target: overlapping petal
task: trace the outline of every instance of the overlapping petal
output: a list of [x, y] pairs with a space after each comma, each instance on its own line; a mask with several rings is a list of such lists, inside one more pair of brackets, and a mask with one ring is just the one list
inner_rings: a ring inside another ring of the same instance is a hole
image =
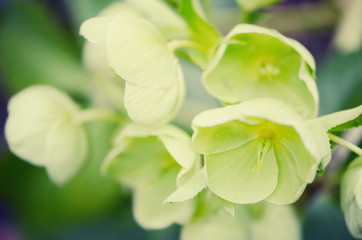
[[314, 135], [305, 120], [286, 104], [276, 99], [262, 98], [248, 101], [240, 104], [227, 106], [219, 109], [208, 110], [196, 116], [193, 121], [193, 146], [196, 151], [205, 154], [205, 164], [207, 172], [208, 187], [217, 195], [226, 200], [237, 203], [254, 203], [265, 199], [278, 204], [288, 204], [297, 200], [308, 183], [312, 182], [315, 176], [319, 162], [319, 152]]
[[9, 103], [9, 116], [6, 123], [5, 132], [8, 143], [12, 152], [33, 164], [46, 167], [50, 176], [55, 183], [62, 184], [69, 180], [79, 169], [86, 155], [87, 143], [83, 127], [74, 123], [73, 118], [80, 110], [78, 106], [64, 93], [54, 88], [47, 86], [39, 85], [25, 89], [13, 97]]

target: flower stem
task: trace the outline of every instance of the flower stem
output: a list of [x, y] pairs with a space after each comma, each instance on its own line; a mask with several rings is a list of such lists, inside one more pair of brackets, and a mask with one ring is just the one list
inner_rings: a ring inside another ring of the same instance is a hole
[[172, 51], [176, 51], [177, 49], [187, 47], [196, 49], [202, 52], [206, 51], [202, 45], [190, 40], [182, 39], [176, 39], [167, 43], [167, 45]]
[[81, 124], [93, 121], [97, 121], [116, 122], [120, 122], [125, 121], [123, 117], [109, 110], [105, 109], [87, 109], [78, 113], [74, 118], [74, 122], [78, 124]]
[[357, 146], [341, 138], [336, 136], [336, 135], [329, 133], [328, 134], [329, 138], [334, 142], [343, 146], [360, 156], [362, 156], [362, 149], [361, 149]]

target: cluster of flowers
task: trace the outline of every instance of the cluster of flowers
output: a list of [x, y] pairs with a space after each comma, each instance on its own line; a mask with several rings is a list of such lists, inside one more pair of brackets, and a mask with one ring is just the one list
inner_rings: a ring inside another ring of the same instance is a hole
[[[132, 189], [133, 195], [133, 210], [136, 221], [145, 228], [157, 229], [166, 227], [173, 223], [183, 224], [182, 239], [300, 239], [298, 225], [292, 210], [287, 205], [293, 203], [300, 197], [307, 185], [313, 181], [318, 170], [323, 170], [331, 160], [330, 131], [341, 131], [355, 126], [360, 120], [362, 106], [318, 118], [318, 93], [315, 81], [315, 63], [311, 54], [299, 43], [282, 35], [276, 31], [248, 24], [237, 25], [224, 37], [207, 21], [200, 5], [194, 0], [180, 0], [178, 14], [163, 2], [156, 0], [127, 0], [113, 5], [101, 12], [99, 16], [85, 21], [81, 27], [80, 33], [87, 39], [84, 56], [86, 64], [107, 92], [114, 105], [113, 109], [81, 109], [72, 99], [62, 92], [47, 86], [33, 86], [17, 94], [9, 102], [9, 116], [6, 126], [6, 136], [12, 151], [33, 164], [45, 167], [51, 179], [60, 186], [72, 178], [80, 168], [86, 156], [87, 144], [84, 123], [99, 119], [115, 121], [123, 118], [116, 115], [120, 108], [125, 108], [131, 123], [121, 127], [113, 141], [113, 148], [106, 158], [101, 170], [103, 174]], [[224, 107], [208, 110], [197, 115], [192, 121], [193, 137], [170, 123], [179, 111], [185, 97], [185, 84], [181, 66], [176, 56], [181, 56], [203, 69], [202, 81], [209, 94], [220, 100]], [[361, 237], [362, 213], [361, 161], [356, 160], [351, 173], [344, 181], [343, 207], [350, 220], [351, 231]], [[275, 231], [279, 232], [278, 236], [272, 235]]]

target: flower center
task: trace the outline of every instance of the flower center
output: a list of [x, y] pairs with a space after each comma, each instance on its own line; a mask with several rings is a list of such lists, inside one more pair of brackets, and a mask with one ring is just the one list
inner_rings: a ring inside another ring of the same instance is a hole
[[264, 139], [273, 139], [275, 135], [274, 136], [274, 131], [271, 129], [269, 128], [264, 129], [261, 133], [260, 136], [260, 137]]
[[259, 74], [261, 78], [266, 80], [271, 81], [278, 75], [280, 71], [278, 67], [277, 67], [272, 64], [268, 63], [267, 64], [263, 64], [259, 69]]
[[263, 138], [258, 142], [257, 149], [257, 160], [252, 169], [253, 173], [254, 172], [260, 173], [259, 172], [262, 166], [266, 156], [270, 149], [272, 145], [270, 139], [267, 139]]

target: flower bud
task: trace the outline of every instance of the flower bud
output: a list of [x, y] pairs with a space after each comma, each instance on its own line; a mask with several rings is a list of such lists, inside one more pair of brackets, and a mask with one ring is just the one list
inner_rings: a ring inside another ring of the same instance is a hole
[[342, 179], [341, 186], [341, 206], [344, 213], [345, 219], [349, 230], [352, 235], [356, 238], [362, 239], [362, 156], [352, 161]]
[[35, 165], [46, 167], [48, 174], [53, 181], [59, 185], [63, 184], [75, 175], [81, 166], [86, 156], [87, 148], [87, 142], [85, 132], [82, 126], [73, 122], [73, 117], [79, 112], [79, 108], [67, 95], [53, 87], [38, 85], [26, 89], [20, 92], [11, 98], [8, 108], [9, 114], [5, 128], [5, 134], [11, 151], [25, 160]]

